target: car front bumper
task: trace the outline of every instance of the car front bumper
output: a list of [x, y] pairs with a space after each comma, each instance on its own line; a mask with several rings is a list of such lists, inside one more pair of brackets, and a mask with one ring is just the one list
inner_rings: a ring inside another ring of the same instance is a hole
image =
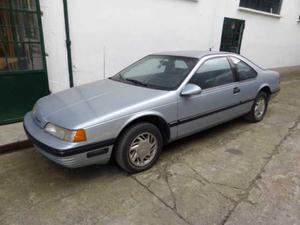
[[65, 167], [74, 168], [86, 166], [96, 164], [103, 164], [107, 163], [110, 159], [113, 147], [114, 140], [108, 140], [97, 143], [90, 143], [78, 146], [76, 143], [69, 143], [58, 139], [50, 135], [37, 125], [33, 119], [31, 113], [27, 113], [24, 119], [24, 129], [29, 139], [40, 153], [41, 153], [49, 159]]

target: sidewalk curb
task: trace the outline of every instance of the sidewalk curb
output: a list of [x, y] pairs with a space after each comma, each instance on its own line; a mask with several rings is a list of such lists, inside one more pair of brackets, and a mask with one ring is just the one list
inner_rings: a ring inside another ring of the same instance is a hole
[[1, 155], [13, 152], [24, 149], [30, 147], [32, 147], [33, 146], [29, 140], [23, 140], [25, 141], [20, 141], [5, 145], [0, 146], [0, 155]]

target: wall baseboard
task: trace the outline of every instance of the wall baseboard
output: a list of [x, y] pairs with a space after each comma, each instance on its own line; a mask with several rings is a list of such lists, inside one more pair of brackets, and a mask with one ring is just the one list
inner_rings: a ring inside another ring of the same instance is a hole
[[299, 75], [300, 77], [300, 65], [298, 65], [296, 66], [282, 67], [272, 68], [269, 69], [277, 71], [282, 75]]

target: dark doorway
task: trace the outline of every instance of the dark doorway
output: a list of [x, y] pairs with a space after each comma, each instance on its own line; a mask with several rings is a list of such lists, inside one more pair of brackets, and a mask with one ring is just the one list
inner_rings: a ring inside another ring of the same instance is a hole
[[39, 5], [39, 0], [0, 0], [0, 103], [0, 124], [15, 122], [22, 120], [25, 113], [32, 109], [34, 103], [43, 96], [49, 94], [48, 84], [42, 28], [41, 17], [41, 13]]
[[221, 41], [220, 51], [232, 52], [236, 53], [240, 53], [240, 50], [242, 41], [243, 33], [245, 26], [245, 21], [243, 20], [234, 19], [230, 18], [224, 18], [223, 29]]

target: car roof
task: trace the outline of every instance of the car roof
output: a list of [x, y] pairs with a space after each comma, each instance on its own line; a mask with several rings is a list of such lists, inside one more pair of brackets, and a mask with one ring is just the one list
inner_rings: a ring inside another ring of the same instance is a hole
[[202, 58], [205, 56], [211, 55], [224, 54], [234, 54], [232, 53], [227, 52], [213, 51], [169, 51], [165, 52], [161, 52], [153, 54], [150, 55], [162, 55], [175, 56], [188, 57], [201, 59]]

